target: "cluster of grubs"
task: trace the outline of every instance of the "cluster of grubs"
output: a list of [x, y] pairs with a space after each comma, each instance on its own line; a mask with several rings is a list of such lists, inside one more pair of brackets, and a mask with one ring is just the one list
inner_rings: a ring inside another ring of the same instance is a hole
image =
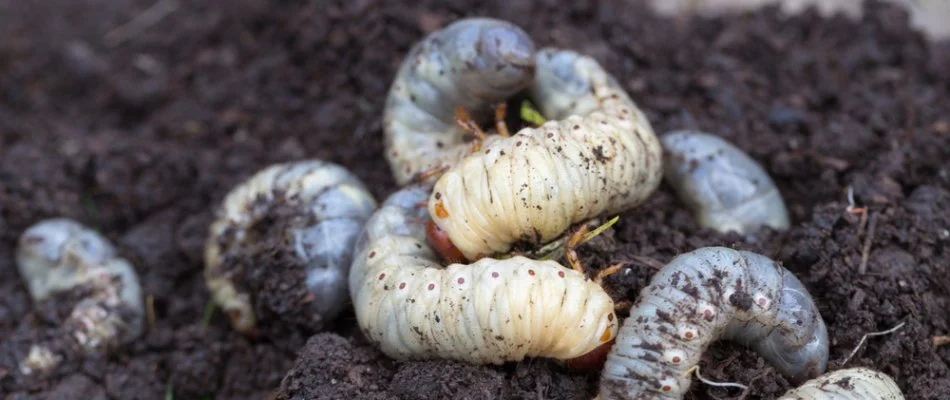
[[[228, 256], [260, 238], [253, 227], [275, 216], [275, 204], [300, 210], [283, 233], [283, 242], [306, 268], [303, 280], [315, 313], [325, 320], [335, 318], [350, 298], [362, 333], [388, 356], [397, 359], [441, 358], [480, 364], [500, 364], [530, 357], [552, 358], [579, 369], [602, 368], [598, 399], [681, 399], [690, 388], [690, 374], [711, 342], [722, 339], [747, 344], [793, 382], [804, 383], [781, 399], [903, 399], [895, 383], [884, 374], [860, 368], [827, 373], [829, 339], [824, 321], [803, 284], [779, 263], [759, 254], [719, 247], [702, 248], [677, 256], [652, 278], [621, 325], [613, 300], [600, 285], [602, 278], [620, 267], [610, 267], [593, 279], [587, 277], [574, 251], [583, 230], [565, 237], [572, 226], [639, 206], [666, 180], [705, 228], [749, 234], [763, 227], [786, 229], [790, 222], [782, 196], [766, 172], [739, 148], [714, 135], [689, 130], [656, 135], [645, 115], [611, 75], [592, 58], [564, 49], [537, 49], [526, 32], [507, 22], [485, 18], [459, 20], [427, 36], [411, 50], [397, 74], [386, 101], [383, 127], [388, 161], [400, 189], [379, 205], [356, 176], [338, 165], [315, 159], [268, 166], [233, 189], [225, 198], [209, 231], [205, 255], [205, 279], [212, 297], [238, 331], [254, 336], [258, 322], [253, 297], [242, 281], [245, 270], [222, 267]], [[72, 344], [86, 352], [103, 351], [137, 337], [142, 331], [143, 305], [135, 272], [103, 237], [71, 221], [56, 220], [38, 224], [23, 233], [17, 257], [21, 272], [35, 301], [82, 285], [89, 288], [63, 327]], [[504, 107], [492, 107], [524, 91], [549, 121], [511, 133], [504, 123]], [[545, 245], [563, 239], [566, 264], [509, 254], [515, 244]], [[24, 372], [52, 367], [60, 356], [48, 346], [37, 343], [21, 363]], [[497, 135], [485, 135], [479, 124], [495, 115]]]

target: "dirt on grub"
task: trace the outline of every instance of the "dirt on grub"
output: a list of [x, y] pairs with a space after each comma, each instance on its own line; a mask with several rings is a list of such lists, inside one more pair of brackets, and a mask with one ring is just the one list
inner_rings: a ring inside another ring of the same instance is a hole
[[[316, 217], [308, 207], [301, 207], [300, 203], [276, 192], [274, 201], [259, 201], [253, 207], [264, 217], [242, 232], [243, 238], [238, 240], [232, 230], [217, 238], [222, 244], [221, 273], [226, 274], [240, 291], [249, 294], [257, 321], [253, 335], [280, 338], [279, 344], [294, 351], [302, 347], [309, 333], [322, 331], [330, 317], [323, 314], [312, 293], [306, 285], [307, 271], [307, 261], [300, 258], [287, 232], [316, 224]], [[268, 265], [274, 266], [269, 268], [259, 268]]]
[[[789, 232], [765, 231], [746, 237], [699, 228], [665, 184], [645, 205], [624, 214], [610, 243], [581, 249], [592, 270], [617, 261], [631, 261], [631, 269], [607, 279], [608, 288], [617, 300], [632, 300], [654, 272], [651, 266], [703, 245], [726, 245], [774, 256], [804, 280], [830, 328], [832, 369], [840, 366], [865, 334], [905, 324], [892, 334], [869, 338], [846, 366], [869, 366], [894, 376], [909, 399], [941, 399], [950, 393], [950, 346], [934, 347], [931, 337], [950, 334], [950, 254], [950, 170], [950, 77], [948, 44], [927, 44], [897, 8], [873, 3], [862, 21], [820, 18], [814, 11], [786, 19], [773, 8], [716, 19], [659, 17], [627, 1], [580, 2], [426, 1], [402, 4], [375, 0], [184, 2], [143, 0], [23, 2], [0, 0], [0, 283], [0, 391], [4, 398], [213, 399], [378, 399], [468, 398], [559, 399], [589, 398], [596, 389], [597, 374], [571, 374], [547, 359], [502, 366], [473, 366], [445, 361], [395, 362], [384, 357], [362, 339], [351, 311], [327, 325], [324, 333], [292, 331], [253, 341], [234, 332], [220, 312], [204, 320], [209, 297], [202, 281], [202, 248], [214, 208], [231, 187], [270, 163], [314, 157], [340, 163], [362, 178], [380, 201], [395, 188], [382, 154], [381, 111], [390, 80], [409, 47], [426, 33], [462, 16], [487, 15], [509, 20], [525, 28], [539, 44], [572, 48], [597, 58], [621, 82], [647, 114], [657, 131], [696, 127], [724, 136], [764, 164], [784, 194], [794, 222]], [[12, 254], [18, 235], [31, 224], [48, 217], [73, 217], [103, 232], [136, 267], [156, 317], [144, 337], [107, 357], [69, 360], [49, 376], [23, 378], [15, 366], [33, 340], [55, 331], [55, 305], [33, 305], [16, 271]], [[750, 385], [746, 398], [775, 398], [791, 385], [748, 349], [719, 342], [703, 358], [704, 377]], [[694, 382], [689, 399], [738, 398], [744, 393]], [[124, 25], [151, 7], [147, 15], [162, 16], [153, 26]], [[869, 219], [846, 211], [867, 207]], [[263, 257], [260, 268], [280, 263]]]

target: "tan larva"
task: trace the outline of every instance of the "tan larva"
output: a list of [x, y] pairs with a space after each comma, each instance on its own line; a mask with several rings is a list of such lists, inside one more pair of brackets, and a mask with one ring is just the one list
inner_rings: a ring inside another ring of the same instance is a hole
[[[57, 293], [61, 293], [82, 287], [89, 293], [77, 303], [61, 329], [80, 354], [106, 353], [137, 338], [142, 332], [145, 312], [138, 278], [133, 268], [125, 259], [118, 257], [116, 250], [104, 237], [77, 222], [67, 219], [49, 219], [31, 226], [20, 237], [16, 254], [18, 269], [34, 301], [42, 301]], [[21, 372], [27, 374], [52, 368], [62, 360], [59, 351], [39, 342], [32, 346], [29, 353], [20, 365]]]
[[627, 210], [645, 201], [657, 188], [662, 178], [662, 149], [647, 118], [608, 72], [592, 59], [567, 50], [544, 49], [537, 56], [536, 79], [529, 93], [546, 117], [554, 119], [536, 128], [526, 128], [511, 137], [490, 136], [482, 145], [480, 152], [471, 155], [439, 177], [429, 201], [429, 209], [434, 221], [468, 259], [506, 252], [518, 241], [539, 244], [555, 239], [573, 224], [601, 215]]
[[903, 400], [904, 396], [895, 381], [886, 374], [866, 368], [849, 368], [828, 373], [811, 380], [794, 389], [790, 390], [777, 400]]
[[730, 340], [750, 346], [785, 376], [800, 382], [821, 374], [827, 366], [829, 346], [826, 327], [807, 290], [793, 274], [771, 259], [758, 254], [721, 247], [706, 247], [678, 256], [656, 274], [649, 285], [643, 289], [628, 318], [624, 321], [616, 342], [609, 354], [602, 374], [599, 399], [604, 400], [637, 398], [642, 399], [681, 399], [688, 390], [691, 380], [688, 371], [698, 363], [702, 355], [712, 342], [722, 339]]
[[585, 355], [613, 340], [617, 329], [613, 301], [601, 287], [581, 274], [552, 261], [539, 261], [518, 257], [502, 260], [484, 258], [470, 265], [453, 264], [443, 268], [426, 242], [425, 224], [429, 217], [423, 204], [429, 192], [427, 187], [409, 186], [391, 196], [369, 220], [356, 246], [356, 255], [350, 274], [350, 288], [359, 325], [366, 336], [389, 356], [396, 359], [442, 358], [480, 364], [512, 362], [529, 357], [545, 357], [566, 360]]
[[307, 273], [305, 283], [313, 299], [308, 304], [325, 320], [333, 319], [344, 307], [348, 296], [346, 282], [349, 267], [352, 262], [352, 247], [365, 221], [376, 208], [375, 200], [357, 177], [339, 165], [317, 160], [310, 160], [272, 165], [262, 170], [233, 189], [224, 200], [216, 219], [211, 225], [205, 251], [205, 280], [214, 300], [229, 316], [234, 327], [245, 333], [253, 333], [257, 322], [252, 303], [251, 293], [242, 292], [230, 274], [222, 269], [222, 255], [232, 248], [243, 246], [255, 239], [250, 232], [256, 224], [268, 217], [270, 209], [277, 204], [290, 205], [308, 217], [285, 232], [286, 239], [297, 258], [306, 264]]
[[765, 226], [781, 230], [788, 229], [789, 217], [782, 195], [769, 175], [759, 164], [740, 149], [722, 138], [707, 133], [692, 131], [675, 131], [664, 134], [661, 138], [665, 153], [665, 173], [667, 182], [675, 189], [682, 201], [691, 208], [700, 225], [723, 232], [735, 231], [741, 234], [751, 233]]
[[535, 45], [523, 30], [508, 22], [487, 18], [466, 18], [455, 22], [427, 36], [412, 48], [399, 69], [389, 92], [385, 106], [383, 127], [385, 135], [387, 159], [398, 184], [405, 185], [417, 174], [446, 165], [453, 165], [468, 154], [471, 146], [465, 143], [465, 132], [454, 123], [455, 107], [462, 107], [469, 111], [476, 120], [484, 120], [489, 105], [506, 99], [527, 87], [533, 78]]

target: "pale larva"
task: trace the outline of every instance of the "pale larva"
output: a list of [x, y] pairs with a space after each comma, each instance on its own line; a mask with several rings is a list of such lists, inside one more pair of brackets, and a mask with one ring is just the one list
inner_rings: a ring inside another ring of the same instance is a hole
[[393, 194], [368, 221], [357, 243], [354, 263], [350, 273], [350, 289], [359, 325], [367, 338], [380, 347], [385, 354], [396, 359], [443, 358], [479, 364], [499, 364], [531, 357], [542, 357], [569, 360], [607, 349], [617, 330], [613, 301], [601, 287], [580, 273], [552, 261], [538, 261], [518, 256], [503, 260], [484, 258], [470, 265], [452, 264], [444, 269], [426, 242], [425, 223], [429, 219], [424, 204], [430, 188], [413, 185]]
[[894, 380], [884, 373], [860, 367], [834, 371], [815, 378], [784, 394], [779, 400], [903, 400], [904, 396]]
[[387, 158], [397, 183], [404, 186], [417, 174], [445, 165], [453, 165], [470, 152], [470, 145], [465, 143], [465, 133], [454, 121], [456, 107], [462, 107], [470, 112], [476, 120], [483, 120], [490, 104], [503, 101], [527, 87], [533, 78], [535, 53], [534, 43], [522, 29], [508, 22], [486, 18], [467, 18], [455, 22], [429, 35], [411, 49], [399, 70], [389, 92], [384, 111], [384, 128]]
[[657, 188], [662, 178], [662, 148], [647, 118], [616, 82], [595, 60], [568, 50], [544, 49], [537, 56], [537, 76], [530, 93], [540, 110], [553, 120], [535, 128], [526, 128], [511, 137], [492, 136], [482, 144], [482, 150], [467, 157], [440, 177], [429, 200], [429, 210], [435, 222], [464, 256], [471, 260], [508, 251], [516, 241], [538, 244], [557, 238], [573, 224], [604, 214], [615, 213], [631, 208], [645, 201]]
[[696, 131], [675, 131], [662, 135], [661, 140], [665, 153], [665, 178], [686, 205], [691, 208], [700, 225], [723, 232], [735, 231], [741, 234], [751, 233], [763, 226], [783, 230], [789, 227], [789, 218], [785, 203], [780, 192], [768, 174], [759, 164], [740, 149], [720, 137]]
[[687, 371], [698, 363], [702, 355], [711, 343], [720, 339], [732, 340], [750, 346], [784, 375], [795, 381], [803, 381], [821, 374], [827, 366], [829, 346], [826, 326], [807, 290], [795, 276], [776, 262], [762, 255], [720, 247], [706, 247], [678, 256], [656, 274], [649, 285], [643, 289], [608, 356], [601, 379], [600, 400], [639, 398], [644, 399], [680, 399], [688, 391], [691, 379]]
[[333, 319], [344, 307], [348, 296], [346, 282], [349, 267], [352, 262], [352, 246], [365, 221], [376, 208], [376, 202], [357, 177], [339, 165], [317, 160], [309, 160], [277, 164], [267, 167], [236, 187], [226, 196], [215, 220], [210, 227], [205, 254], [205, 280], [214, 300], [227, 314], [235, 328], [246, 333], [253, 333], [257, 321], [252, 303], [252, 294], [240, 289], [241, 271], [225, 270], [222, 265], [225, 255], [258, 240], [254, 233], [255, 225], [279, 216], [273, 215], [276, 207], [288, 207], [297, 211], [295, 216], [299, 220], [284, 232], [285, 240], [294, 255], [306, 265], [306, 276], [302, 277], [309, 292], [313, 297], [307, 306], [323, 320]]
[[[114, 247], [103, 236], [72, 220], [58, 218], [39, 222], [26, 230], [20, 237], [16, 254], [18, 269], [34, 301], [42, 301], [55, 294], [83, 287], [88, 293], [74, 307], [64, 324], [64, 331], [83, 354], [104, 353], [133, 340], [141, 334], [145, 315], [140, 285], [134, 269], [125, 259], [119, 258]], [[44, 344], [37, 344], [31, 347], [29, 355], [21, 362], [20, 370], [26, 374], [51, 368], [59, 362], [60, 356], [50, 347]]]

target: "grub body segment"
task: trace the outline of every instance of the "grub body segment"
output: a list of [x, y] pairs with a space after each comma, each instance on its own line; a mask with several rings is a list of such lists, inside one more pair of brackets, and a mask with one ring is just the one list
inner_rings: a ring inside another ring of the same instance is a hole
[[678, 256], [656, 274], [649, 285], [643, 289], [639, 298], [621, 328], [616, 342], [609, 354], [601, 377], [600, 400], [635, 398], [654, 399], [681, 399], [689, 389], [691, 378], [687, 372], [697, 364], [710, 344], [721, 339], [736, 341], [748, 345], [785, 375], [800, 382], [824, 372], [828, 357], [828, 340], [826, 327], [803, 285], [789, 272], [772, 260], [758, 254], [721, 247], [706, 247]]
[[424, 204], [431, 186], [408, 186], [391, 196], [368, 222], [356, 246], [356, 254], [350, 274], [350, 287], [358, 321], [365, 335], [387, 355], [396, 359], [421, 359], [442, 358], [480, 364], [499, 364], [521, 360], [527, 357], [545, 357], [566, 360], [583, 355], [614, 338], [617, 328], [613, 301], [601, 287], [581, 274], [552, 261], [538, 261], [519, 256], [503, 260], [484, 258], [472, 264], [452, 264], [444, 268], [426, 242], [425, 224], [429, 217]]
[[904, 396], [895, 381], [889, 376], [881, 372], [861, 367], [857, 367], [830, 372], [808, 381], [800, 386], [785, 393], [779, 400], [904, 400]]
[[542, 49], [537, 56], [537, 76], [529, 92], [540, 108], [551, 120], [537, 127], [523, 129], [510, 137], [490, 137], [482, 146], [482, 150], [465, 158], [439, 178], [429, 200], [429, 209], [434, 221], [468, 259], [507, 252], [515, 242], [541, 244], [554, 240], [572, 225], [599, 216], [624, 211], [642, 203], [657, 189], [662, 177], [662, 149], [647, 118], [608, 72], [593, 59], [568, 50]]

